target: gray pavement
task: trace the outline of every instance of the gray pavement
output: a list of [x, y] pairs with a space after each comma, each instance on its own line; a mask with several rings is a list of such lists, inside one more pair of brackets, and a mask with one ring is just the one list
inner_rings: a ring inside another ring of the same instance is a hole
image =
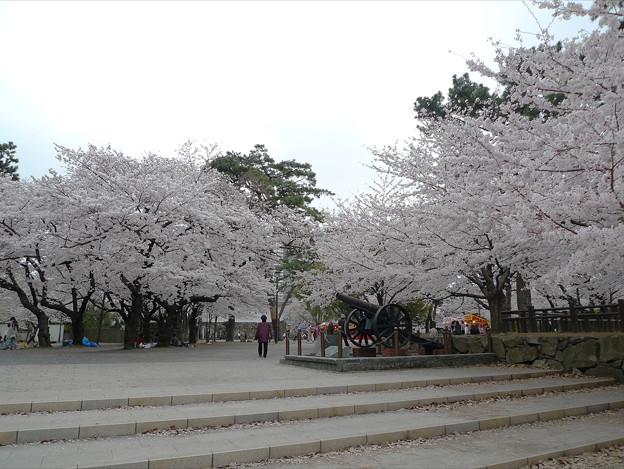
[[[346, 385], [397, 382], [416, 380], [446, 380], [477, 375], [488, 376], [496, 374], [502, 377], [525, 373], [527, 370], [492, 366], [483, 366], [467, 368], [444, 368], [338, 373], [285, 365], [278, 363], [285, 353], [285, 343], [270, 344], [268, 358], [258, 358], [256, 343], [218, 342], [189, 348], [143, 349], [123, 350], [119, 344], [95, 348], [81, 347], [0, 351], [0, 373], [11, 378], [0, 380], [0, 412], [2, 403], [80, 401], [108, 399], [112, 400], [144, 396], [162, 396], [241, 392], [294, 388], [302, 389]], [[303, 347], [303, 354], [311, 353], [315, 345], [306, 343]]]
[[[90, 348], [0, 351], [0, 413], [82, 409], [134, 404], [142, 407], [0, 416], [0, 452], [0, 467], [137, 467], [142, 468], [207, 467], [332, 450], [364, 444], [369, 445], [407, 438], [450, 437], [456, 432], [480, 433], [489, 429], [525, 424], [624, 408], [624, 387], [614, 386], [563, 394], [558, 391], [600, 384], [600, 380], [553, 376], [548, 372], [517, 367], [493, 366], [417, 369], [340, 373], [290, 366], [278, 363], [284, 352], [284, 343], [270, 345], [268, 359], [258, 358], [256, 343], [217, 343], [188, 348], [152, 349], [123, 351], [119, 345]], [[547, 443], [516, 435], [530, 447], [516, 453], [490, 445], [489, 460], [481, 450], [471, 455], [448, 450], [448, 461], [434, 459], [435, 454], [396, 454], [377, 460], [360, 460], [361, 465], [343, 467], [520, 467], [516, 461], [558, 451], [571, 451], [587, 445], [624, 444], [623, 411], [612, 410], [618, 416], [603, 422], [605, 431], [599, 432], [590, 426], [555, 432]], [[449, 409], [409, 409], [433, 402], [449, 404]], [[508, 395], [533, 396], [513, 402], [493, 398]], [[11, 444], [48, 439], [70, 439], [46, 444]], [[206, 428], [179, 433], [181, 428], [229, 425], [225, 428]], [[143, 431], [172, 429], [164, 433], [140, 435]], [[304, 343], [304, 353], [309, 353], [314, 345]], [[410, 464], [416, 458], [422, 458], [423, 464]], [[368, 394], [346, 394], [360, 391], [375, 391]], [[482, 445], [479, 437], [471, 443]], [[249, 426], [248, 422], [265, 422]]]

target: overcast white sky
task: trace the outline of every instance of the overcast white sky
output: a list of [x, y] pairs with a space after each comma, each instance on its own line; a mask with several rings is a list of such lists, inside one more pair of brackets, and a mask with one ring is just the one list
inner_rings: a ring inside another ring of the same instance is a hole
[[[313, 164], [319, 185], [343, 197], [365, 190], [371, 174], [362, 166], [372, 161], [368, 147], [395, 143], [414, 134], [413, 103], [417, 97], [448, 90], [452, 75], [466, 72], [465, 59], [472, 53], [487, 61], [494, 56], [489, 36], [513, 45], [516, 29], [537, 32], [535, 20], [521, 1], [226, 1], [65, 1], [0, 1], [0, 142], [14, 141], [17, 145], [21, 178], [44, 175], [50, 167], [58, 168], [53, 143], [72, 148], [109, 145], [132, 156], [149, 151], [169, 155], [188, 139], [246, 153], [257, 143], [265, 144], [275, 160], [292, 159]], [[575, 35], [577, 25], [560, 30]], [[533, 8], [545, 24], [546, 14]]]

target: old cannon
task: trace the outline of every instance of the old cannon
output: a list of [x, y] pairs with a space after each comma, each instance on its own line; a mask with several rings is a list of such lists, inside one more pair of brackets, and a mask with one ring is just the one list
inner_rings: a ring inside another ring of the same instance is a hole
[[350, 342], [359, 347], [370, 347], [381, 343], [389, 348], [394, 347], [394, 337], [395, 327], [398, 331], [398, 342], [401, 347], [410, 341], [412, 336], [412, 321], [406, 310], [398, 304], [388, 304], [380, 306], [338, 292], [337, 298], [354, 309], [347, 316], [344, 328], [344, 332]]

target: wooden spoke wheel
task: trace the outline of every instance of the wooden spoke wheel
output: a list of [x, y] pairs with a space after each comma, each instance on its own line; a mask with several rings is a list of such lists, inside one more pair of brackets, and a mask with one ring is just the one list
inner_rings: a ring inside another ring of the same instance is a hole
[[410, 317], [406, 310], [400, 306], [395, 304], [388, 304], [377, 311], [374, 318], [373, 327], [373, 331], [378, 341], [383, 343], [387, 348], [394, 348], [394, 333], [395, 327], [398, 328], [398, 338], [399, 346], [403, 346], [409, 342], [412, 334], [412, 322]]
[[378, 341], [374, 333], [369, 324], [371, 320], [365, 315], [367, 314], [362, 311], [355, 309], [347, 316], [345, 324], [345, 330], [344, 332], [350, 342], [359, 347], [373, 347]]

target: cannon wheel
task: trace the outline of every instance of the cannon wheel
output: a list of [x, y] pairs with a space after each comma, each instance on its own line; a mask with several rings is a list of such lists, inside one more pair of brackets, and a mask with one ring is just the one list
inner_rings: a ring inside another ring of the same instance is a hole
[[359, 310], [353, 309], [346, 319], [344, 332], [351, 343], [359, 347], [369, 347], [373, 346], [378, 342], [377, 338], [370, 329], [366, 329], [366, 324], [367, 318], [365, 313]]
[[399, 341], [399, 346], [403, 346], [409, 342], [412, 334], [412, 322], [410, 317], [406, 310], [399, 305], [393, 304], [389, 304], [379, 309], [375, 316], [373, 325], [374, 329], [374, 333], [378, 341], [381, 341], [387, 348], [394, 348], [394, 329], [398, 327]]

